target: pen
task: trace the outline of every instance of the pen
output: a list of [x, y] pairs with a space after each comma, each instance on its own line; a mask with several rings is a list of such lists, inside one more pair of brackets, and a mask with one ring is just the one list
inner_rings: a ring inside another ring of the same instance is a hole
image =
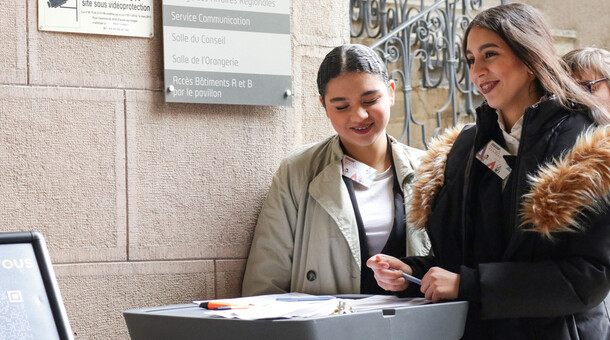
[[[421, 285], [421, 280], [411, 275], [402, 272], [402, 275], [405, 280], [412, 282], [416, 284]], [[388, 270], [393, 271], [399, 271], [396, 269], [392, 268], [388, 268]]]
[[332, 296], [303, 296], [301, 297], [280, 297], [276, 299], [276, 301], [289, 302], [310, 301], [321, 301], [328, 300], [336, 298]]
[[206, 302], [202, 302], [199, 306], [199, 307], [211, 310], [222, 310], [241, 309], [245, 309], [251, 307], [248, 305], [234, 305], [230, 303], [218, 301], [208, 301]]
[[246, 309], [250, 307], [248, 306], [234, 306], [229, 305], [225, 306], [219, 306], [212, 309], [215, 310], [227, 310], [242, 309]]

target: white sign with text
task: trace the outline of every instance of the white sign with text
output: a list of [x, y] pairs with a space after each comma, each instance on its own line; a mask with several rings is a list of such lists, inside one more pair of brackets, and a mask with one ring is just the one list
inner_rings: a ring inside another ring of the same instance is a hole
[[291, 78], [290, 0], [163, 0], [163, 30], [166, 101], [171, 102], [238, 104], [247, 105], [270, 105], [287, 106], [291, 105]]
[[153, 38], [153, 0], [38, 0], [38, 14], [39, 30], [50, 31], [95, 34], [141, 37]]

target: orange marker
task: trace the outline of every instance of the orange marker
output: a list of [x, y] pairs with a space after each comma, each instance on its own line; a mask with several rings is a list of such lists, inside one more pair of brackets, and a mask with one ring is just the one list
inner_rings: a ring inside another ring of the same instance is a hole
[[245, 309], [250, 307], [246, 305], [234, 305], [230, 303], [226, 302], [216, 301], [209, 301], [207, 302], [202, 302], [199, 306], [199, 307], [211, 310], [222, 310], [241, 309]]

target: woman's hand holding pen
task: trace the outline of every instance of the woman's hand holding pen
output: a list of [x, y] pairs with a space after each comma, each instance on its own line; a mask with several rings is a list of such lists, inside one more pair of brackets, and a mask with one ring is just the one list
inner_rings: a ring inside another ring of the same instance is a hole
[[394, 257], [382, 254], [378, 254], [373, 256], [367, 260], [367, 266], [373, 270], [375, 279], [380, 287], [388, 291], [401, 291], [406, 289], [409, 283], [403, 278], [402, 273], [412, 274], [412, 270], [411, 267]]
[[[388, 291], [404, 291], [410, 283], [403, 277], [402, 273], [412, 275], [412, 268], [398, 259], [394, 257], [382, 254], [378, 254], [370, 258], [367, 262], [367, 266], [374, 271], [374, 276], [379, 286]], [[443, 269], [439, 267], [432, 267], [424, 276], [421, 281], [421, 292], [425, 295], [426, 299], [436, 302], [447, 300], [453, 300], [457, 299], [458, 295], [460, 275]]]
[[431, 267], [422, 279], [421, 292], [424, 293], [426, 299], [436, 302], [448, 300], [453, 300], [457, 299], [459, 289], [460, 275], [446, 270], [439, 267]]

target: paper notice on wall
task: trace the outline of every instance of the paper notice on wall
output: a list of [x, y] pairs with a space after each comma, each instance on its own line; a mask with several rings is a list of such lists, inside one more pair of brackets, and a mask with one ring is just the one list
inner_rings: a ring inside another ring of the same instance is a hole
[[38, 0], [38, 15], [39, 29], [45, 31], [52, 31], [125, 36], [140, 37], [145, 37], [149, 38], [153, 36], [153, 0]]

